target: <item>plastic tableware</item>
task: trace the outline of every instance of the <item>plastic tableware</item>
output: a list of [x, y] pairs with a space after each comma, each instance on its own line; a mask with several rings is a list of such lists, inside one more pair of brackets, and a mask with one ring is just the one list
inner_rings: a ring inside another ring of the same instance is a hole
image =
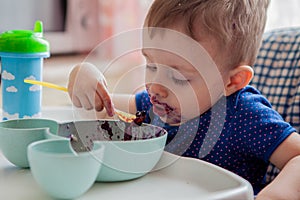
[[0, 52], [2, 69], [1, 67], [2, 91], [2, 111], [3, 109], [2, 120], [22, 118], [35, 118], [41, 116], [41, 106], [42, 96], [41, 87], [37, 86], [31, 86], [27, 84], [24, 84], [23, 80], [26, 79], [42, 80], [42, 76], [43, 58], [50, 57], [49, 48], [49, 44], [43, 37], [43, 27], [41, 21], [37, 21], [33, 31], [29, 30], [15, 30], [3, 32], [0, 36]]
[[[102, 163], [102, 167], [96, 180], [104, 182], [119, 181], [131, 180], [142, 176], [150, 172], [159, 160], [166, 144], [167, 132], [163, 129], [159, 127], [147, 124], [143, 124], [140, 126], [135, 125], [132, 123], [126, 123], [121, 121], [111, 120], [91, 120], [85, 121], [68, 122], [60, 124], [58, 132], [55, 134], [67, 138], [73, 135], [78, 139], [72, 148], [79, 149], [77, 148], [91, 149], [94, 145], [99, 143], [105, 145], [105, 154]], [[76, 143], [78, 143], [80, 147], [75, 147]]]
[[49, 131], [53, 132], [57, 132], [58, 128], [57, 122], [52, 120], [38, 119], [14, 119], [16, 120], [11, 120], [0, 122], [0, 148], [3, 154], [10, 162], [19, 167], [28, 168], [29, 164], [27, 154], [27, 146], [31, 143], [39, 140], [43, 140], [49, 138], [57, 138], [57, 136], [49, 133]]
[[[94, 144], [103, 144], [106, 148], [106, 152], [102, 161], [103, 166], [97, 177], [96, 181], [121, 181], [133, 179], [140, 177], [151, 171], [159, 159], [163, 151], [166, 142], [167, 134], [165, 130], [158, 127], [143, 123], [140, 127], [131, 123], [126, 123], [121, 121], [109, 120], [74, 121], [61, 123], [52, 120], [44, 119], [17, 119], [0, 122], [0, 146], [6, 158], [17, 166], [24, 167], [29, 167], [26, 151], [26, 147], [33, 141], [47, 139], [63, 139], [67, 141], [69, 146], [73, 148], [76, 153], [94, 150]], [[69, 142], [72, 135], [78, 140]]]
[[[61, 125], [54, 120], [37, 118], [39, 119], [31, 118], [33, 119], [16, 119], [4, 121], [0, 122], [0, 148], [7, 159], [12, 163], [17, 166], [24, 168], [28, 168], [29, 166], [27, 155], [27, 146], [31, 143], [35, 141], [46, 139], [62, 139], [62, 137], [55, 134], [50, 134], [50, 132], [57, 133]], [[78, 142], [72, 141], [71, 135], [63, 139], [71, 140], [70, 145], [75, 154], [82, 151], [86, 147], [80, 146], [84, 144]], [[76, 133], [76, 129], [71, 131]], [[92, 150], [92, 145], [91, 147], [89, 150]]]
[[76, 198], [84, 194], [93, 184], [101, 167], [101, 161], [105, 150], [103, 145], [99, 144], [95, 144], [93, 150], [89, 152], [74, 154], [72, 149], [70, 148], [68, 140], [60, 139], [54, 139], [52, 140], [45, 140], [32, 143], [28, 146], [28, 157], [31, 168], [32, 175], [41, 188], [51, 196], [60, 199], [71, 199]]

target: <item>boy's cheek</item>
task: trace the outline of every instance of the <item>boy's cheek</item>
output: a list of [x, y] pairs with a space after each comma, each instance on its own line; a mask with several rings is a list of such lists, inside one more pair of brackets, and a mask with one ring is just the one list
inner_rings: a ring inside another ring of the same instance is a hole
[[194, 90], [188, 94], [177, 95], [181, 97], [178, 99], [180, 103], [182, 115], [184, 116], [188, 116], [191, 118], [197, 117], [205, 112], [210, 109], [213, 103], [211, 97], [211, 96], [207, 88], [194, 88]]

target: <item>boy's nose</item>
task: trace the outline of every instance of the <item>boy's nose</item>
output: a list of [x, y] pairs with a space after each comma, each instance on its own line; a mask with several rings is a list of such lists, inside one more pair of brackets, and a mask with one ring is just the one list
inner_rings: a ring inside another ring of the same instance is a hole
[[150, 95], [162, 98], [166, 98], [168, 96], [168, 92], [166, 88], [160, 84], [154, 83], [152, 83], [147, 86], [149, 86], [148, 88]]

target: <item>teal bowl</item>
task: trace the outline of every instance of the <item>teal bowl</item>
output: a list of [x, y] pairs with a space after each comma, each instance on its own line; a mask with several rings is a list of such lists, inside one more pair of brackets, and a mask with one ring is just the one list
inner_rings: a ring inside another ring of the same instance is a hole
[[163, 152], [166, 143], [167, 135], [167, 131], [159, 127], [148, 124], [142, 124], [142, 126], [133, 126], [127, 123], [113, 120], [92, 120], [88, 121], [79, 121], [60, 124], [57, 134], [61, 136], [68, 137], [71, 135], [75, 135], [80, 140], [81, 144], [88, 146], [92, 140], [94, 144], [101, 144], [105, 146], [105, 153], [103, 159], [101, 160], [102, 166], [97, 178], [96, 181], [103, 182], [124, 181], [138, 178], [146, 174], [151, 171], [159, 160]]
[[135, 179], [143, 176], [148, 173], [152, 170], [159, 160], [163, 152], [165, 146], [166, 138], [166, 134], [162, 136], [157, 138], [140, 140], [130, 141], [104, 141], [96, 142], [104, 145], [106, 150], [102, 163], [102, 167], [98, 175], [96, 180], [100, 182], [104, 182], [125, 181]]
[[28, 168], [29, 164], [27, 154], [27, 148], [30, 143], [37, 141], [52, 138], [58, 138], [49, 132], [57, 132], [58, 128], [58, 125], [56, 121], [43, 119], [17, 119], [15, 120], [9, 120], [0, 122], [0, 148], [2, 152], [6, 159], [16, 166], [24, 168]]
[[45, 140], [32, 143], [28, 146], [28, 157], [32, 174], [39, 186], [52, 197], [60, 199], [71, 199], [76, 198], [84, 194], [93, 185], [101, 167], [101, 162], [104, 152], [104, 146], [100, 144], [95, 144], [93, 151], [79, 153], [75, 153], [71, 147], [69, 140], [65, 139], [53, 139], [51, 140]]

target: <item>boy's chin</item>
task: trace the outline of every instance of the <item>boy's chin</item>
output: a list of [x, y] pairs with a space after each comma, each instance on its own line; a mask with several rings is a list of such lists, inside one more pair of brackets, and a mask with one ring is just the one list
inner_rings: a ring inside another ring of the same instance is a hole
[[166, 116], [159, 116], [161, 120], [165, 123], [166, 123], [171, 126], [179, 126], [187, 122], [187, 121], [192, 120], [200, 116], [179, 116], [179, 115], [175, 117], [176, 116], [172, 117], [168, 115], [164, 115]]
[[179, 119], [175, 119], [166, 117], [160, 117], [161, 120], [165, 123], [166, 123], [171, 126], [178, 126], [182, 124], [183, 123], [185, 122], [183, 122]]

